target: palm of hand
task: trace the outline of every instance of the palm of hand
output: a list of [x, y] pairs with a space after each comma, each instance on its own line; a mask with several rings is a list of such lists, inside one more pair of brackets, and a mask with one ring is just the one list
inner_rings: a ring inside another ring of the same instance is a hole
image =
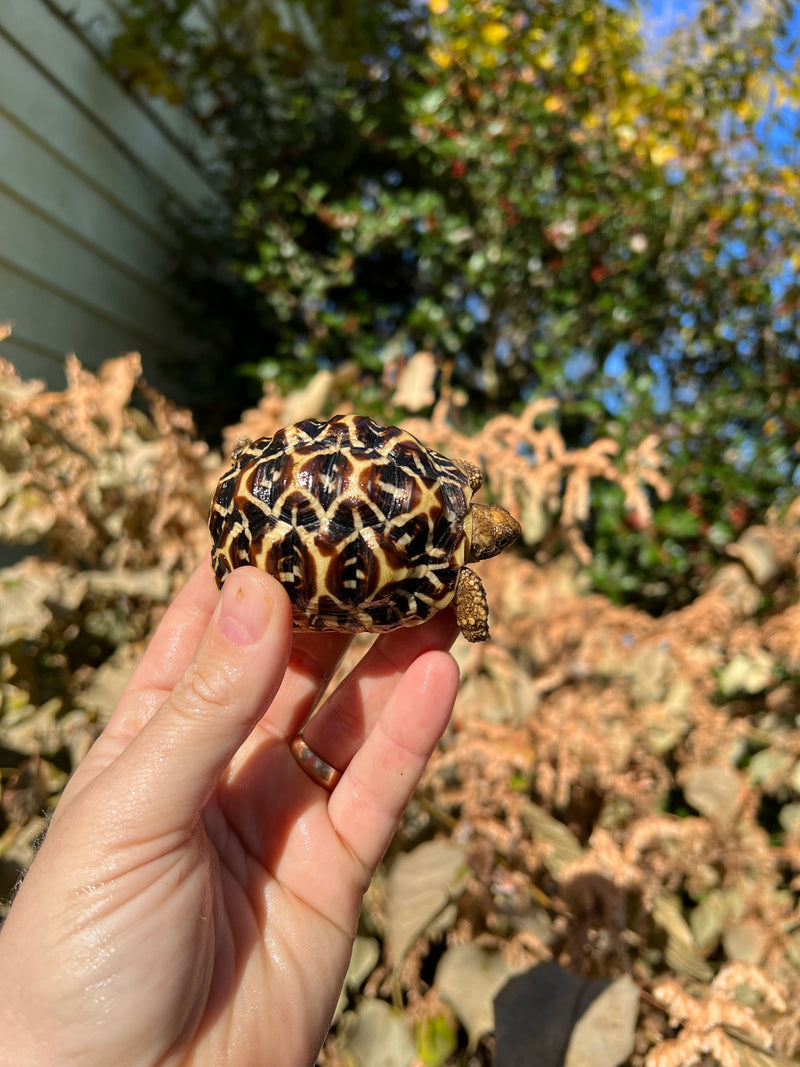
[[[288, 604], [269, 578], [251, 572], [226, 581], [239, 600], [266, 595], [272, 601], [264, 634], [249, 644], [234, 624], [225, 628], [209, 574], [201, 568], [169, 611], [108, 727], [69, 784], [39, 856], [10, 913], [0, 946], [15, 963], [17, 974], [0, 996], [19, 1029], [30, 1011], [25, 991], [35, 992], [46, 1026], [26, 1035], [36, 1063], [129, 1064], [312, 1064], [332, 1013], [346, 967], [362, 894], [451, 709], [458, 677], [452, 660], [441, 651], [453, 637], [453, 621], [444, 616], [423, 627], [382, 637], [317, 714], [305, 732], [310, 744], [346, 773], [330, 795], [305, 776], [287, 748], [324, 688], [348, 642], [335, 635], [291, 638]], [[36, 952], [28, 950], [32, 925]]]

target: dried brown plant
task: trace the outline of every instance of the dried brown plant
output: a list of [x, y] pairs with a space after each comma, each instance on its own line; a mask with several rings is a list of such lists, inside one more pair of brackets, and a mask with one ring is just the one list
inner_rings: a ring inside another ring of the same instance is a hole
[[653, 991], [654, 999], [667, 1010], [671, 1026], [681, 1028], [678, 1036], [660, 1043], [647, 1056], [644, 1067], [668, 1067], [701, 1063], [704, 1052], [711, 1054], [722, 1067], [738, 1067], [741, 1061], [731, 1035], [737, 1031], [753, 1039], [766, 1051], [772, 1046], [772, 1035], [770, 1029], [758, 1021], [752, 1008], [734, 999], [737, 988], [745, 986], [762, 996], [765, 1008], [781, 1014], [786, 1010], [785, 991], [754, 965], [733, 961], [722, 967], [701, 999], [689, 995], [674, 978], [658, 981]]
[[[408, 1005], [410, 1023], [440, 1009], [433, 971], [436, 956], [454, 945], [480, 944], [516, 969], [549, 959], [589, 977], [629, 975], [654, 997], [641, 1016], [632, 1067], [709, 1062], [738, 1065], [742, 1039], [793, 1056], [800, 1042], [800, 914], [795, 901], [800, 882], [800, 685], [800, 501], [743, 536], [693, 604], [657, 619], [585, 591], [583, 529], [594, 479], [607, 479], [622, 488], [628, 509], [646, 522], [650, 498], [669, 492], [654, 440], [620, 456], [608, 440], [571, 452], [557, 431], [552, 402], [533, 402], [518, 416], [499, 416], [474, 433], [464, 431], [460, 398], [444, 389], [429, 418], [411, 415], [402, 424], [435, 448], [479, 463], [487, 474], [485, 493], [522, 516], [527, 538], [520, 552], [479, 564], [490, 598], [492, 641], [480, 646], [455, 645], [463, 683], [453, 720], [429, 766], [390, 856], [441, 836], [462, 847], [469, 872], [456, 900], [397, 962], [385, 951], [388, 917], [382, 878], [368, 894], [362, 921], [383, 950], [361, 993]], [[189, 417], [141, 382], [138, 358], [130, 354], [91, 374], [70, 358], [66, 390], [51, 392], [0, 362], [0, 538], [39, 547], [39, 554], [0, 572], [3, 588], [25, 592], [0, 604], [0, 720], [4, 746], [18, 761], [0, 774], [0, 856], [16, 870], [29, 860], [33, 841], [65, 781], [62, 765], [75, 766], [109, 710], [159, 613], [207, 546], [206, 509], [213, 485], [238, 437], [268, 434], [287, 422], [352, 407], [353, 376], [321, 373], [302, 391], [285, 397], [273, 389], [226, 434], [221, 455], [199, 441]], [[406, 405], [425, 392], [429, 363], [419, 363], [420, 381], [400, 380]], [[335, 1030], [321, 1062], [347, 1063], [346, 1039]], [[357, 640], [343, 668], [363, 653], [367, 640]], [[473, 1052], [487, 1062], [489, 1041]], [[557, 543], [574, 550], [552, 558]], [[446, 1062], [465, 1063], [463, 1048]]]
[[[96, 374], [84, 370], [74, 355], [66, 359], [67, 388], [60, 392], [47, 391], [41, 382], [22, 382], [7, 362], [0, 360], [0, 457], [4, 473], [4, 501], [0, 518], [1, 537], [10, 542], [44, 541], [48, 556], [102, 570], [161, 568], [168, 573], [184, 573], [203, 552], [206, 540], [202, 524], [216, 464], [208, 461], [208, 446], [197, 440], [191, 418], [140, 381], [141, 367], [138, 354], [133, 353], [105, 363]], [[149, 403], [150, 417], [130, 405], [136, 386]]]

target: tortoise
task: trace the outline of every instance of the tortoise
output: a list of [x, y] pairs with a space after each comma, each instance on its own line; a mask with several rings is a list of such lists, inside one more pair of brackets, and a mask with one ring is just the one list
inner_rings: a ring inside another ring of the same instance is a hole
[[283, 428], [270, 437], [241, 441], [233, 453], [231, 467], [221, 478], [211, 503], [209, 524], [213, 542], [212, 565], [218, 587], [233, 568], [249, 564], [267, 570], [285, 586], [292, 605], [295, 628], [302, 631], [381, 632], [421, 623], [452, 602], [458, 626], [469, 642], [485, 641], [489, 637], [487, 599], [480, 578], [465, 563], [495, 556], [519, 536], [521, 525], [501, 506], [471, 503], [483, 480], [480, 469], [468, 461], [453, 461], [426, 446], [401, 427], [380, 425], [367, 416], [338, 415], [327, 421], [308, 419]]

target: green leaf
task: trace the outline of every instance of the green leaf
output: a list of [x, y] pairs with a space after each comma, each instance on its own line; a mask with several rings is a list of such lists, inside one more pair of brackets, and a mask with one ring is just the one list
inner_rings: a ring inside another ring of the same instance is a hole
[[418, 1056], [427, 1067], [441, 1067], [458, 1046], [457, 1033], [450, 1019], [441, 1014], [433, 1017], [425, 1017], [417, 1026], [415, 1032], [417, 1052]]

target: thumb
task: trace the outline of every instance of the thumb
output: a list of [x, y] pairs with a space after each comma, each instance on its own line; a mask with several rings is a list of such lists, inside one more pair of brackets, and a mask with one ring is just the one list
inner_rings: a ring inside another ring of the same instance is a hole
[[159, 833], [192, 828], [230, 760], [268, 708], [283, 679], [291, 644], [291, 610], [285, 593], [276, 579], [251, 567], [241, 567], [227, 575], [220, 597], [193, 659], [172, 692], [146, 726], [108, 771], [135, 801], [137, 826], [144, 830], [155, 823]]

